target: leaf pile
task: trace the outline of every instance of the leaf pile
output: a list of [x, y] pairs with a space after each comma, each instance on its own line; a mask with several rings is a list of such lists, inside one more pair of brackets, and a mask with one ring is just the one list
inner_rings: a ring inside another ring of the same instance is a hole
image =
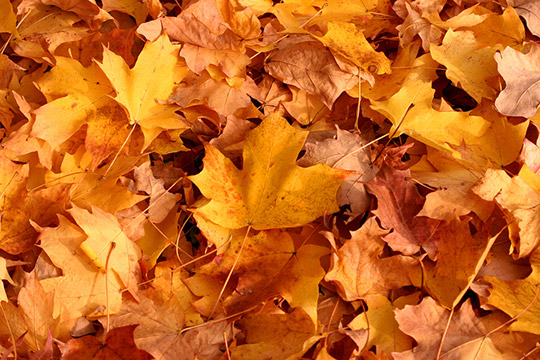
[[383, 359], [540, 359], [540, 138], [538, 109], [540, 105], [540, 0], [476, 2], [465, 0], [328, 1], [213, 0], [173, 1], [79, 0], [0, 0], [0, 353], [3, 359]]

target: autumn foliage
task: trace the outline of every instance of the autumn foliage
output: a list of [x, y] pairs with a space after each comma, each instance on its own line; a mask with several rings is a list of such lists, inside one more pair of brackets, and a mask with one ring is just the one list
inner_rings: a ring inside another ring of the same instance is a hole
[[164, 359], [168, 360], [269, 359], [458, 360], [462, 359], [540, 359], [540, 38], [540, 1], [386, 0], [164, 0], [0, 0], [0, 359]]

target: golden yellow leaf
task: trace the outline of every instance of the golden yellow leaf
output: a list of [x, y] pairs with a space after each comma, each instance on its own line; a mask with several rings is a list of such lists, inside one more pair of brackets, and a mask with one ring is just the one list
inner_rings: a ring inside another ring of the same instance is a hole
[[[531, 255], [529, 259], [532, 269], [532, 271], [527, 278], [508, 281], [504, 281], [494, 277], [483, 277], [492, 284], [492, 289], [490, 289], [489, 304], [494, 306], [500, 309], [512, 317], [520, 315], [510, 326], [510, 330], [529, 332], [535, 334], [540, 334], [540, 325], [538, 321], [540, 314], [540, 300], [538, 299], [540, 278], [540, 251], [536, 250]], [[525, 308], [529, 308], [526, 312], [522, 313]]]
[[74, 207], [69, 211], [77, 223], [84, 231], [88, 237], [80, 246], [82, 250], [99, 270], [105, 272], [108, 259], [108, 271], [113, 271], [121, 280], [123, 286], [131, 291], [136, 291], [138, 279], [140, 272], [138, 262], [140, 253], [136, 244], [127, 237], [114, 216], [96, 207], [92, 207], [92, 213], [78, 207]]
[[391, 73], [391, 61], [381, 52], [377, 52], [366, 39], [363, 33], [354, 23], [329, 21], [328, 24], [328, 30], [324, 36], [315, 38], [320, 40], [323, 44], [352, 62], [359, 67], [362, 71], [378, 74], [384, 74]]
[[244, 161], [242, 170], [238, 169], [232, 162], [211, 145], [205, 145], [206, 152], [203, 171], [199, 174], [189, 177], [210, 201], [192, 210], [197, 214], [203, 216], [224, 227], [234, 229], [250, 226], [257, 230], [301, 226], [312, 221], [326, 213], [332, 213], [337, 210], [336, 193], [347, 172], [330, 168], [326, 165], [317, 165], [307, 168], [300, 168], [295, 164], [297, 156], [307, 136], [307, 132], [296, 130], [287, 123], [285, 119], [277, 115], [272, 115], [264, 120], [261, 125], [247, 135], [244, 147]]
[[487, 46], [479, 46], [478, 41], [473, 32], [469, 31], [454, 31], [450, 28], [445, 35], [441, 46], [431, 46], [430, 51], [433, 59], [446, 67], [446, 76], [457, 86], [461, 87], [478, 102], [485, 98], [493, 100], [497, 94], [498, 76], [497, 65], [493, 57], [498, 50], [502, 50], [503, 45]]
[[80, 246], [85, 240], [86, 236], [82, 230], [63, 216], [59, 215], [59, 226], [52, 228], [39, 228], [40, 236], [40, 247], [47, 253], [54, 265], [62, 269], [62, 276], [44, 279], [40, 281], [46, 293], [54, 290], [54, 317], [60, 316], [72, 327], [78, 317], [87, 315], [98, 309], [105, 308], [107, 304], [107, 292], [110, 313], [113, 313], [119, 309], [122, 301], [121, 285], [112, 275], [109, 280], [107, 284], [105, 274], [91, 263], [87, 256], [81, 251]]
[[12, 7], [10, 0], [0, 0], [0, 13], [3, 15], [0, 21], [0, 32], [6, 32], [11, 34], [17, 37], [20, 37], [16, 27], [17, 19]]
[[184, 128], [183, 122], [174, 114], [178, 107], [166, 104], [168, 98], [174, 88], [182, 79], [184, 74], [177, 67], [179, 46], [171, 44], [167, 35], [162, 35], [154, 42], [147, 42], [144, 48], [140, 54], [134, 67], [130, 69], [124, 59], [108, 49], [104, 49], [103, 64], [98, 64], [105, 73], [116, 91], [116, 95], [114, 99], [124, 106], [130, 117], [130, 123], [140, 125], [145, 135], [145, 148], [164, 129], [177, 129]]
[[375, 345], [377, 349], [377, 354], [384, 352], [388, 354], [392, 352], [400, 352], [409, 349], [412, 344], [411, 338], [399, 330], [398, 324], [394, 318], [394, 314], [393, 310], [396, 308], [402, 308], [406, 305], [415, 305], [418, 301], [419, 293], [414, 293], [410, 295], [401, 297], [392, 302], [386, 296], [378, 294], [370, 295], [365, 298], [368, 308], [367, 312], [360, 314], [353, 319], [347, 326], [352, 330], [369, 329], [369, 340], [365, 347], [370, 348]]

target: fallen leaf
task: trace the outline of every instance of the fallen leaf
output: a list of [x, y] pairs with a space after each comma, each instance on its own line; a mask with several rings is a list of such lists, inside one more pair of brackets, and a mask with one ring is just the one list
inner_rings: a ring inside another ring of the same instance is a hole
[[85, 253], [96, 268], [103, 272], [107, 271], [106, 266], [112, 271], [121, 279], [122, 285], [132, 293], [136, 292], [139, 275], [139, 251], [137, 245], [126, 236], [119, 224], [117, 219], [113, 216], [95, 207], [92, 208], [92, 212], [74, 206], [69, 212], [76, 222], [84, 231], [88, 238], [78, 246]]
[[38, 228], [39, 233], [40, 247], [47, 253], [54, 265], [62, 270], [62, 276], [39, 280], [46, 293], [54, 290], [55, 297], [53, 317], [59, 316], [71, 326], [75, 324], [76, 319], [91, 313], [100, 307], [105, 307], [108, 303], [110, 312], [113, 313], [119, 309], [121, 304], [121, 287], [119, 282], [111, 275], [108, 284], [104, 273], [94, 265], [90, 261], [80, 248], [86, 237], [83, 230], [59, 214], [59, 226], [52, 228]]
[[197, 269], [196, 273], [207, 275], [224, 283], [230, 271], [235, 278], [236, 287], [229, 296], [223, 297], [223, 305], [229, 314], [239, 313], [255, 305], [280, 296], [284, 297], [292, 307], [300, 307], [316, 324], [317, 320], [317, 304], [319, 289], [319, 284], [324, 274], [318, 258], [328, 253], [325, 248], [310, 244], [295, 248], [292, 237], [285, 232], [281, 232], [277, 230], [264, 231], [252, 236], [246, 235], [243, 230], [231, 234], [230, 245], [225, 254], [216, 256], [212, 262]]
[[318, 95], [326, 106], [331, 109], [338, 96], [343, 92], [352, 88], [358, 81], [355, 75], [351, 72], [347, 72], [341, 69], [330, 52], [320, 44], [310, 41], [306, 41], [290, 44], [282, 48], [270, 57], [265, 67], [269, 74], [288, 84], [293, 85], [309, 93]]
[[[307, 133], [293, 129], [281, 116], [274, 115], [265, 119], [261, 125], [250, 132], [245, 141], [244, 150], [244, 162], [242, 170], [238, 170], [231, 161], [210, 145], [205, 146], [206, 153], [203, 172], [190, 178], [210, 201], [206, 204], [194, 209], [194, 213], [201, 215], [224, 227], [235, 229], [249, 226], [257, 230], [285, 227], [301, 226], [327, 213], [331, 213], [337, 210], [335, 195], [345, 173], [341, 171], [332, 169], [325, 165], [318, 165], [308, 168], [295, 167], [296, 157], [305, 140]], [[310, 183], [310, 193], [305, 193], [305, 185]]]
[[536, 85], [540, 79], [540, 64], [537, 59], [540, 51], [540, 47], [532, 43], [529, 52], [525, 54], [510, 47], [508, 47], [499, 53], [495, 54], [495, 59], [498, 64], [498, 71], [506, 82], [506, 86], [496, 99], [495, 104], [499, 112], [505, 115], [512, 116], [520, 116], [530, 118], [536, 114], [537, 110], [540, 105], [539, 96], [535, 91]]
[[137, 360], [148, 360], [152, 358], [147, 352], [137, 348], [133, 340], [133, 336], [136, 326], [126, 326], [113, 329], [106, 335], [105, 343], [101, 342], [94, 337], [88, 336], [76, 339], [72, 339], [60, 347], [62, 354], [62, 359], [71, 360], [87, 359], [90, 360], [103, 360], [107, 359], [114, 360], [126, 360], [130, 359]]
[[[184, 326], [184, 315], [183, 310], [177, 299], [173, 297], [161, 304], [156, 304], [146, 297], [140, 296], [139, 302], [129, 301], [123, 302], [122, 307], [115, 315], [110, 317], [110, 327], [114, 328], [137, 325], [134, 330], [133, 334], [133, 338], [137, 347], [146, 351], [156, 359], [171, 360], [182, 360], [193, 359], [195, 355], [193, 351], [180, 333]], [[167, 317], [162, 315], [167, 313]]]
[[370, 295], [365, 298], [368, 308], [366, 312], [355, 317], [347, 326], [353, 330], [365, 329], [369, 331], [369, 339], [365, 347], [370, 348], [376, 346], [378, 355], [384, 353], [389, 354], [393, 352], [399, 352], [411, 348], [412, 344], [412, 339], [399, 330], [398, 324], [394, 318], [394, 314], [393, 310], [396, 308], [401, 309], [406, 305], [415, 305], [418, 301], [419, 293], [414, 293], [410, 295], [401, 297], [392, 302], [382, 295], [378, 294], [374, 295]]
[[380, 75], [387, 73], [391, 73], [391, 62], [383, 53], [375, 51], [366, 39], [362, 31], [353, 23], [329, 21], [327, 25], [328, 29], [324, 36], [316, 38], [321, 42], [335, 52], [343, 56], [348, 60], [352, 62], [363, 71]]
[[497, 170], [489, 169], [484, 176], [471, 190], [484, 199], [490, 201], [496, 201], [500, 206], [509, 211], [512, 217], [507, 221], [514, 222], [515, 220], [519, 233], [519, 241], [517, 245], [517, 256], [520, 258], [531, 254], [538, 245], [539, 241], [536, 235], [540, 225], [539, 218], [540, 214], [536, 208], [540, 202], [540, 196], [523, 178], [523, 172], [518, 176], [511, 178], [502, 170]]
[[243, 319], [239, 321], [239, 326], [247, 333], [246, 344], [240, 345], [231, 349], [232, 358], [244, 360], [257, 358], [274, 359], [285, 359], [294, 355], [298, 356], [302, 354], [303, 344], [315, 334], [315, 328], [309, 316], [301, 309], [296, 309], [289, 313], [284, 312], [270, 304], [264, 308], [263, 312], [256, 316], [247, 316]]
[[[540, 303], [538, 300], [539, 288], [540, 252], [537, 250], [530, 255], [529, 260], [531, 265], [532, 271], [525, 279], [520, 279], [505, 281], [498, 278], [489, 276], [484, 278], [491, 284], [489, 303], [513, 317], [518, 316], [516, 320], [510, 324], [509, 329], [516, 331], [522, 331], [540, 335], [540, 327], [536, 320], [540, 312]], [[526, 312], [522, 313], [523, 309], [528, 309]]]
[[319, 142], [306, 144], [306, 153], [297, 163], [301, 166], [308, 166], [316, 164], [325, 164], [333, 168], [346, 170], [355, 172], [355, 174], [348, 176], [344, 181], [338, 190], [337, 196], [339, 206], [350, 205], [352, 214], [357, 215], [361, 214], [367, 210], [370, 203], [370, 199], [363, 185], [373, 179], [379, 169], [371, 163], [370, 155], [365, 145], [366, 141], [359, 136], [337, 128], [337, 134], [336, 138], [330, 138]]
[[373, 211], [380, 220], [383, 227], [387, 229], [393, 229], [393, 232], [385, 237], [385, 241], [390, 243], [392, 248], [397, 251], [401, 251], [404, 255], [411, 255], [420, 249], [420, 244], [411, 227], [413, 219], [422, 208], [423, 200], [415, 186], [412, 182], [406, 179], [411, 176], [409, 170], [396, 170], [384, 165], [381, 169], [376, 177], [367, 184], [367, 189], [377, 197], [378, 201], [378, 205], [377, 209]]
[[449, 29], [443, 39], [441, 46], [432, 46], [430, 51], [434, 60], [447, 67], [446, 76], [457, 85], [462, 87], [466, 91], [478, 102], [483, 98], [494, 99], [497, 93], [496, 88], [498, 72], [497, 72], [496, 63], [493, 58], [497, 50], [501, 50], [503, 46], [479, 46], [478, 41], [473, 32], [469, 31], [455, 31]]
[[179, 47], [170, 43], [169, 39], [165, 34], [152, 43], [147, 43], [139, 56], [135, 65], [132, 69], [128, 67], [124, 59], [105, 48], [103, 56], [103, 63], [98, 65], [108, 77], [116, 92], [115, 100], [125, 107], [130, 117], [130, 123], [140, 125], [145, 136], [145, 148], [164, 129], [179, 129], [185, 127], [175, 113], [177, 107], [165, 104], [173, 89], [182, 79], [186, 72], [182, 67], [177, 67]]
[[382, 237], [389, 232], [379, 228], [373, 216], [358, 230], [352, 234], [352, 238], [345, 243], [341, 248], [333, 253], [331, 266], [325, 277], [325, 280], [334, 282], [343, 299], [347, 301], [359, 300], [370, 294], [385, 294], [388, 289], [399, 288], [417, 283], [422, 276], [419, 262], [414, 258], [401, 255], [397, 255], [381, 258], [384, 246]]

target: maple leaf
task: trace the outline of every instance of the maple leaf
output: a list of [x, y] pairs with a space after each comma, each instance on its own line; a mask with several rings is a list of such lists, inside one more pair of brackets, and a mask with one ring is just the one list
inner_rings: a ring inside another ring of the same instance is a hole
[[385, 237], [385, 241], [389, 242], [394, 250], [400, 251], [408, 256], [419, 250], [419, 239], [416, 238], [412, 224], [413, 218], [422, 209], [423, 199], [418, 192], [414, 183], [406, 180], [409, 177], [410, 171], [395, 170], [385, 165], [379, 172], [377, 176], [367, 184], [367, 189], [377, 197], [378, 201], [378, 206], [377, 210], [373, 211], [381, 221], [381, 224], [388, 229], [393, 229], [393, 232]]
[[37, 233], [30, 224], [31, 220], [43, 226], [51, 224], [56, 218], [56, 213], [61, 212], [69, 200], [69, 185], [57, 184], [48, 188], [31, 191], [27, 190], [29, 165], [16, 164], [7, 158], [5, 152], [0, 152], [0, 187], [3, 191], [0, 206], [2, 212], [0, 232], [0, 249], [12, 254], [18, 254], [28, 250], [34, 245]]
[[59, 318], [53, 316], [54, 302], [54, 291], [46, 292], [38, 281], [36, 273], [34, 272], [28, 274], [22, 274], [24, 280], [24, 284], [17, 298], [19, 307], [15, 307], [11, 302], [4, 302], [0, 303], [0, 307], [4, 315], [4, 320], [0, 325], [0, 333], [5, 334], [9, 334], [18, 338], [23, 337], [22, 340], [31, 350], [36, 351], [42, 347], [46, 342], [51, 332], [56, 336], [60, 336], [64, 337], [68, 329], [62, 329]]
[[297, 122], [303, 125], [310, 125], [324, 118], [324, 117], [329, 111], [318, 95], [311, 94], [295, 87], [296, 86], [289, 86], [289, 90], [292, 94], [292, 98], [286, 100], [288, 101], [282, 101], [281, 104], [286, 109], [287, 113], [293, 117]]
[[350, 68], [350, 72], [341, 69], [331, 53], [319, 43], [306, 40], [302, 42], [293, 42], [282, 47], [270, 57], [265, 67], [269, 74], [288, 84], [293, 85], [307, 92], [318, 95], [326, 106], [331, 109], [335, 101], [341, 93], [352, 88], [358, 82], [357, 77], [353, 74], [355, 70]]
[[204, 72], [201, 76], [196, 77], [193, 82], [184, 83], [179, 86], [170, 97], [170, 101], [172, 101], [183, 107], [187, 107], [199, 101], [207, 104], [212, 109], [225, 116], [231, 115], [239, 109], [251, 106], [251, 102], [250, 95], [258, 99], [258, 90], [251, 78], [247, 78], [241, 81], [238, 87], [234, 87], [229, 85], [226, 80], [215, 80], [208, 72]]
[[19, 14], [28, 12], [39, 4], [50, 5], [55, 6], [63, 10], [75, 13], [93, 29], [98, 29], [104, 21], [115, 19], [111, 15], [102, 9], [97, 5], [91, 1], [69, 0], [23, 0], [17, 8]]
[[71, 360], [85, 359], [98, 360], [106, 359], [117, 360], [149, 360], [152, 358], [146, 351], [137, 348], [133, 340], [133, 336], [136, 326], [126, 326], [113, 329], [108, 332], [104, 344], [92, 336], [86, 336], [81, 338], [69, 340], [66, 344], [59, 346], [62, 353], [62, 359]]
[[317, 165], [307, 168], [296, 167], [296, 158], [307, 136], [307, 132], [295, 130], [280, 115], [272, 115], [264, 120], [258, 127], [250, 132], [246, 138], [244, 148], [244, 161], [242, 170], [238, 170], [232, 162], [211, 145], [205, 144], [204, 168], [202, 173], [189, 177], [199, 188], [205, 197], [210, 198], [209, 202], [193, 210], [195, 214], [201, 215], [222, 226], [233, 229], [249, 226], [256, 230], [300, 226], [310, 222], [326, 213], [332, 213], [337, 210], [336, 192], [346, 174], [343, 170], [332, 169], [326, 165]]
[[432, 46], [430, 51], [434, 60], [447, 67], [446, 73], [447, 77], [466, 91], [479, 103], [482, 98], [494, 99], [497, 93], [495, 87], [498, 74], [496, 67], [496, 63], [493, 57], [497, 50], [502, 50], [502, 45], [480, 47], [477, 39], [472, 31], [455, 31], [449, 29], [443, 39], [441, 46]]
[[469, 222], [455, 219], [441, 229], [440, 240], [437, 250], [437, 261], [435, 266], [426, 266], [426, 284], [431, 294], [435, 296], [443, 307], [450, 309], [454, 308], [460, 301], [479, 271], [498, 235], [488, 238], [487, 234], [480, 232], [473, 236], [470, 232], [469, 227]]
[[124, 287], [133, 292], [136, 292], [139, 265], [138, 264], [139, 252], [136, 244], [129, 239], [125, 234], [114, 216], [105, 212], [98, 208], [93, 207], [91, 213], [81, 208], [74, 207], [68, 211], [79, 225], [89, 237], [79, 246], [82, 250], [99, 270], [106, 271], [105, 267], [108, 261], [109, 267], [121, 280]]
[[386, 289], [398, 288], [416, 283], [420, 280], [421, 274], [418, 261], [410, 257], [399, 255], [383, 258], [379, 258], [382, 254], [384, 243], [381, 237], [389, 232], [379, 228], [373, 216], [357, 231], [352, 234], [352, 238], [345, 243], [339, 250], [333, 253], [332, 260], [332, 265], [325, 277], [325, 281], [333, 281], [346, 301], [361, 299], [370, 294], [385, 293]]
[[540, 22], [538, 18], [535, 14], [538, 14], [540, 11], [540, 3], [535, 0], [509, 0], [508, 5], [514, 8], [517, 13], [526, 20], [528, 29], [535, 35], [538, 36], [540, 35]]
[[154, 176], [150, 167], [150, 163], [147, 162], [134, 169], [134, 176], [137, 183], [137, 190], [145, 192], [150, 195], [150, 199], [148, 211], [148, 216], [149, 220], [155, 223], [161, 223], [167, 216], [172, 208], [175, 207], [181, 196], [178, 194], [174, 194], [166, 191], [163, 179], [158, 179]]
[[[500, 206], [509, 211], [513, 219], [509, 219], [509, 221], [515, 220], [517, 224], [519, 233], [519, 242], [517, 246], [518, 257], [524, 257], [528, 255], [538, 246], [539, 242], [537, 235], [540, 224], [538, 205], [540, 202], [540, 195], [537, 188], [532, 187], [526, 180], [526, 164], [520, 172], [519, 176], [511, 178], [502, 170], [497, 170], [489, 169], [484, 176], [471, 190], [487, 201], [496, 201]], [[539, 183], [537, 175], [533, 173], [531, 178]]]
[[370, 160], [368, 151], [365, 145], [365, 141], [359, 136], [337, 128], [337, 134], [336, 139], [326, 139], [319, 142], [306, 144], [306, 153], [297, 163], [301, 166], [307, 166], [320, 163], [329, 165], [334, 168], [357, 172], [356, 174], [348, 176], [344, 181], [339, 189], [337, 194], [339, 206], [350, 204], [352, 214], [357, 215], [366, 211], [369, 205], [370, 201], [363, 184], [368, 182], [376, 175], [378, 168], [372, 165]]
[[[283, 296], [292, 307], [300, 307], [312, 318], [313, 322], [317, 323], [317, 302], [319, 291], [319, 283], [325, 275], [318, 258], [328, 253], [327, 249], [317, 245], [307, 244], [295, 249], [293, 239], [288, 233], [275, 230], [264, 231], [252, 236], [245, 237], [245, 232], [240, 229], [231, 234], [230, 244], [225, 254], [219, 255], [210, 263], [203, 266], [196, 270], [196, 274], [203, 274], [224, 282], [231, 270], [236, 280], [236, 289], [231, 295], [224, 298], [223, 304], [226, 308], [228, 313], [238, 313], [274, 297]], [[241, 255], [236, 261], [237, 255], [241, 250]]]
[[484, 343], [481, 342], [482, 337], [487, 331], [480, 321], [475, 317], [469, 301], [464, 304], [454, 317], [447, 332], [444, 331], [450, 314], [443, 308], [437, 305], [436, 301], [429, 297], [425, 297], [419, 305], [413, 306], [409, 305], [395, 311], [395, 317], [402, 332], [413, 336], [419, 345], [412, 350], [393, 354], [394, 358], [399, 360], [410, 359], [427, 360], [436, 357], [438, 347], [442, 339], [443, 332], [447, 334], [443, 346], [441, 354], [445, 354], [453, 359], [469, 359], [480, 350], [494, 356], [499, 354], [490, 338]]
[[521, 116], [529, 118], [535, 115], [540, 104], [538, 91], [536, 85], [540, 79], [540, 64], [538, 61], [538, 55], [540, 52], [540, 46], [535, 44], [531, 44], [529, 52], [526, 55], [510, 47], [508, 47], [499, 53], [495, 54], [495, 59], [498, 64], [498, 70], [506, 82], [506, 87], [499, 95], [495, 101], [495, 105], [499, 111], [503, 114], [511, 116]]
[[50, 258], [53, 264], [62, 270], [62, 275], [41, 280], [40, 282], [46, 292], [55, 291], [55, 299], [62, 299], [54, 302], [54, 317], [61, 316], [63, 320], [73, 325], [76, 319], [86, 315], [108, 304], [110, 312], [118, 311], [121, 304], [121, 285], [112, 275], [109, 280], [107, 284], [105, 275], [99, 268], [94, 265], [81, 249], [80, 245], [85, 241], [86, 236], [82, 230], [63, 216], [59, 215], [59, 225], [54, 228], [38, 228], [39, 234], [40, 246]]
[[[537, 319], [540, 313], [540, 303], [537, 298], [539, 292], [538, 285], [540, 278], [539, 274], [540, 268], [540, 251], [537, 250], [530, 255], [529, 261], [531, 265], [532, 271], [525, 279], [520, 279], [505, 281], [495, 277], [488, 276], [484, 278], [491, 284], [490, 295], [488, 299], [490, 304], [503, 311], [513, 317], [519, 315], [509, 328], [515, 331], [523, 331], [535, 334], [540, 334], [540, 327], [536, 319]], [[528, 309], [525, 313], [521, 313], [524, 309]]]
[[[134, 325], [138, 325], [133, 334], [134, 340], [138, 347], [145, 350], [157, 359], [171, 360], [175, 359], [180, 360], [184, 360], [193, 359], [195, 355], [193, 351], [183, 338], [180, 332], [184, 326], [184, 314], [181, 305], [176, 297], [172, 297], [163, 303], [155, 303], [150, 299], [141, 295], [138, 302], [130, 301], [123, 302], [121, 309], [115, 314], [110, 317], [110, 323], [107, 323], [105, 318], [103, 322], [112, 328]], [[162, 315], [167, 313], [167, 317]]]
[[171, 105], [163, 104], [157, 101], [166, 102], [174, 87], [184, 76], [186, 71], [181, 67], [177, 67], [179, 47], [171, 44], [166, 34], [162, 35], [154, 42], [147, 42], [144, 48], [140, 54], [134, 67], [130, 69], [123, 58], [105, 48], [102, 63], [98, 65], [108, 77], [116, 92], [115, 100], [125, 107], [130, 117], [130, 123], [140, 125], [145, 136], [145, 149], [149, 144], [163, 129], [179, 129], [184, 127], [179, 118], [175, 115], [176, 107]]
[[[295, 309], [290, 313], [286, 313], [276, 308], [273, 304], [269, 304], [257, 315], [249, 315], [239, 321], [239, 325], [247, 333], [246, 344], [240, 345], [231, 349], [231, 353], [235, 359], [245, 360], [258, 358], [277, 359], [284, 359], [296, 357], [300, 356], [310, 345], [309, 340], [315, 333], [314, 325], [309, 317], [304, 313], [302, 309]], [[309, 344], [304, 348], [304, 342]]]
[[373, 295], [369, 295], [365, 298], [368, 308], [366, 312], [355, 317], [348, 325], [351, 330], [369, 329], [369, 339], [365, 346], [366, 348], [377, 347], [377, 354], [404, 351], [410, 348], [412, 344], [411, 338], [398, 329], [398, 324], [394, 318], [394, 309], [401, 309], [406, 305], [415, 305], [418, 301], [419, 293], [414, 293], [407, 296], [403, 296], [391, 302], [384, 296], [379, 294]]
[[6, 32], [14, 35], [18, 37], [19, 35], [16, 27], [17, 19], [12, 7], [10, 0], [0, 0], [0, 12], [5, 15], [0, 22], [0, 32]]
[[341, 55], [359, 67], [362, 71], [367, 72], [374, 73], [379, 75], [387, 73], [391, 73], [391, 62], [383, 53], [375, 51], [367, 41], [362, 31], [353, 23], [339, 22], [330, 21], [327, 25], [328, 29], [324, 36], [316, 38], [332, 50]]
[[20, 39], [13, 39], [11, 42], [14, 52], [21, 56], [30, 58], [40, 62], [45, 62], [51, 66], [55, 64], [55, 60], [52, 54], [60, 45], [66, 42], [79, 40], [88, 35], [90, 29], [85, 26], [73, 26], [81, 21], [78, 15], [53, 7], [38, 3], [28, 11], [24, 22], [20, 22], [18, 28]]

